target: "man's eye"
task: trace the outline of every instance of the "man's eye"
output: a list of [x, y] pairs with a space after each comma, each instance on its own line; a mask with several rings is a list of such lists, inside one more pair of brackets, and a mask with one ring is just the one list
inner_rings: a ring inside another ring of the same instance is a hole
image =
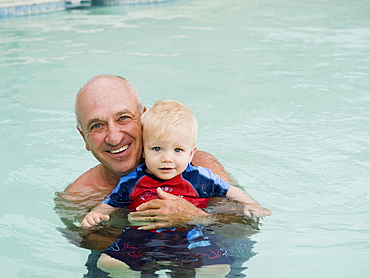
[[175, 148], [175, 152], [179, 153], [183, 151], [183, 149], [179, 148]]
[[102, 124], [101, 123], [97, 123], [95, 124], [90, 127], [90, 131], [92, 131], [99, 130], [102, 126]]
[[119, 122], [122, 123], [126, 124], [126, 123], [130, 122], [132, 118], [130, 116], [124, 115], [125, 116], [120, 116], [119, 118]]
[[156, 152], [160, 151], [160, 147], [153, 147], [152, 150], [156, 151]]

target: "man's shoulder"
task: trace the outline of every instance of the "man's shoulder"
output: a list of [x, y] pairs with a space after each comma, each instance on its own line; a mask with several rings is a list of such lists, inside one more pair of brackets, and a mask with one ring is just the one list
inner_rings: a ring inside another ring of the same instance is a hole
[[212, 172], [220, 177], [225, 181], [229, 182], [231, 181], [230, 177], [226, 171], [217, 159], [211, 154], [203, 151], [197, 150], [194, 156], [192, 161], [193, 165], [198, 166], [206, 167], [212, 171]]
[[72, 193], [81, 192], [85, 191], [87, 187], [94, 187], [94, 185], [97, 185], [101, 184], [102, 180], [100, 168], [103, 166], [100, 164], [90, 169], [77, 178], [76, 180], [67, 187], [65, 191], [68, 193]]
[[66, 192], [78, 192], [79, 190], [78, 191], [79, 188], [87, 186], [92, 179], [97, 175], [97, 170], [98, 172], [99, 165], [96, 166], [90, 169], [84, 173], [80, 176], [66, 188]]
[[101, 167], [104, 167], [100, 164], [85, 172], [66, 188], [64, 192], [59, 195], [65, 199], [75, 201], [89, 200], [89, 204], [95, 206], [108, 196], [115, 187], [115, 185], [113, 186], [108, 185], [107, 181], [103, 176]]

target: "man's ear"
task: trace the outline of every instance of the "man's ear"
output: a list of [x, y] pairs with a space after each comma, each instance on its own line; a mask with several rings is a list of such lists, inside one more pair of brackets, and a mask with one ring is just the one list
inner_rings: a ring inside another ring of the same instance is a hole
[[77, 125], [76, 127], [83, 139], [85, 143], [85, 147], [87, 151], [90, 151], [90, 148], [86, 140], [85, 135], [81, 129], [80, 131], [80, 129]]

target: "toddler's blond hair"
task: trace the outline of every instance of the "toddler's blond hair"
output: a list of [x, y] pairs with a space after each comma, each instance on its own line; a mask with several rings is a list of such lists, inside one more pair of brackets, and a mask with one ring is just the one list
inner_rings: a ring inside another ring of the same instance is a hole
[[183, 127], [183, 123], [190, 122], [191, 129], [188, 131], [191, 133], [192, 143], [195, 147], [197, 139], [198, 125], [195, 117], [192, 112], [188, 107], [181, 103], [177, 101], [169, 100], [159, 100], [148, 110], [142, 114], [141, 118], [141, 122], [143, 130], [143, 133], [155, 134], [159, 139], [164, 138], [168, 135], [175, 133]]

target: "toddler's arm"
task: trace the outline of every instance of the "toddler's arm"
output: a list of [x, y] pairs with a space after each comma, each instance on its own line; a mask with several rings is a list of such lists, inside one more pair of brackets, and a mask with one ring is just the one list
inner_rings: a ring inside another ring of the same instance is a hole
[[239, 202], [243, 204], [245, 204], [244, 211], [245, 215], [249, 217], [262, 217], [271, 215], [271, 211], [259, 205], [257, 201], [256, 201], [247, 194], [242, 190], [236, 187], [231, 185], [226, 195], [227, 197], [231, 199]]
[[101, 203], [85, 216], [81, 223], [82, 228], [83, 227], [91, 227], [98, 224], [99, 223], [103, 220], [109, 220], [109, 215], [113, 213], [113, 212], [117, 210], [117, 208], [116, 208], [104, 203]]

